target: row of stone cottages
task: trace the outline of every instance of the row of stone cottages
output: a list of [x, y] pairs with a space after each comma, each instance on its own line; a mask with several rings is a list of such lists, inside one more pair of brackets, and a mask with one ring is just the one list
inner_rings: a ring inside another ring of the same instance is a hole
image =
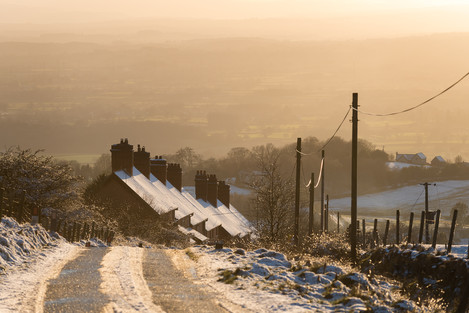
[[179, 231], [192, 237], [195, 241], [200, 242], [208, 240], [229, 240], [237, 238], [249, 238], [254, 229], [248, 220], [230, 204], [230, 186], [223, 181], [217, 181], [216, 175], [207, 175], [205, 171], [198, 171], [195, 177], [195, 197], [189, 191], [182, 187], [182, 170], [179, 164], [168, 163], [161, 157], [150, 158], [150, 153], [138, 145], [137, 151], [133, 151], [133, 145], [129, 144], [127, 139], [121, 139], [120, 143], [111, 145], [112, 173], [100, 190], [101, 195], [108, 197], [123, 203], [133, 203], [143, 208], [146, 214], [157, 214], [165, 220], [177, 223]]

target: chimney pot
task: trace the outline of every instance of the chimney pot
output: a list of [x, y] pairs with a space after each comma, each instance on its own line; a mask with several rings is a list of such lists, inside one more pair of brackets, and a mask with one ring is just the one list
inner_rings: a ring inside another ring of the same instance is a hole
[[142, 150], [140, 145], [138, 145], [138, 149], [137, 152], [134, 152], [134, 164], [137, 169], [146, 177], [149, 179], [150, 177], [150, 153], [146, 152], [144, 149]]
[[218, 198], [228, 209], [230, 205], [230, 185], [228, 185], [224, 182], [226, 181], [219, 181], [218, 184]]
[[127, 138], [125, 142], [121, 137], [119, 144], [115, 144], [111, 145], [111, 153], [112, 171], [114, 172], [124, 170], [128, 175], [132, 176], [133, 174], [134, 157], [133, 154], [133, 146], [128, 144]]
[[151, 171], [152, 174], [161, 182], [165, 185], [166, 185], [167, 177], [167, 170], [168, 166], [166, 160], [156, 155], [155, 158], [150, 161]]
[[208, 179], [207, 195], [207, 199], [210, 204], [215, 207], [217, 207], [218, 191], [218, 182], [216, 176], [217, 175], [211, 174]]
[[204, 171], [198, 170], [196, 175], [195, 178], [195, 187], [196, 199], [201, 199], [205, 201], [207, 201], [208, 182], [208, 178]]
[[169, 165], [168, 163], [167, 174], [167, 180], [176, 188], [180, 191], [182, 190], [182, 170], [179, 164], [174, 163], [170, 163]]

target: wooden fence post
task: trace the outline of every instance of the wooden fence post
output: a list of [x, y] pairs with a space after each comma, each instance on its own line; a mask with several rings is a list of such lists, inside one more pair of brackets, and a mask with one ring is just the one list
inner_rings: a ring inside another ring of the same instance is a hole
[[412, 211], [410, 214], [409, 227], [408, 232], [407, 243], [411, 243], [412, 231], [413, 224], [414, 214]]
[[88, 226], [86, 222], [85, 221], [83, 228], [83, 229], [81, 237], [86, 240], [87, 238], [87, 230]]
[[399, 245], [400, 243], [400, 235], [399, 231], [400, 223], [400, 211], [398, 210], [396, 210], [396, 245]]
[[10, 190], [8, 197], [8, 205], [7, 216], [10, 217], [13, 215], [13, 198], [12, 193]]
[[420, 225], [419, 236], [418, 243], [421, 244], [423, 239], [423, 235], [425, 220], [426, 216], [425, 218], [425, 211], [422, 211], [421, 214], [421, 220]]
[[20, 198], [18, 205], [17, 214], [17, 221], [20, 223], [24, 222], [23, 221], [25, 196], [26, 192], [25, 190], [22, 190]]
[[4, 187], [0, 188], [0, 222], [3, 216], [4, 199], [4, 197], [3, 199], [5, 189], [3, 188]]
[[439, 223], [441, 211], [439, 210], [437, 210], [436, 214], [436, 218], [435, 222], [433, 238], [432, 244], [432, 248], [435, 249], [436, 249], [437, 240], [438, 234]]
[[337, 232], [339, 235], [340, 231], [340, 212], [337, 212]]
[[379, 246], [379, 241], [377, 227], [378, 219], [375, 219], [374, 221], [373, 234], [373, 238], [374, 244], [375, 246]]
[[458, 210], [454, 210], [452, 222], [451, 226], [449, 239], [448, 246], [447, 254], [451, 253], [452, 246], [454, 235], [454, 231], [455, 229], [458, 212]]
[[[64, 219], [63, 221], [63, 224], [62, 231], [61, 235], [66, 239], [67, 239], [67, 223]], [[62, 224], [62, 221], [61, 222]]]
[[80, 242], [81, 240], [81, 224], [78, 223], [77, 225], [76, 236], [76, 241]]
[[72, 228], [70, 224], [68, 222], [67, 224], [66, 233], [66, 237], [67, 241], [71, 242], [71, 238]]
[[91, 231], [90, 238], [96, 237], [95, 232], [95, 222], [93, 222], [92, 225]]
[[[357, 234], [356, 232], [356, 236], [357, 246], [359, 243], [359, 238], [360, 226], [360, 222], [357, 218], [356, 230]], [[352, 227], [350, 224], [350, 229], [351, 231]]]
[[77, 241], [75, 240], [76, 232], [76, 224], [77, 226], [76, 222], [73, 222], [72, 232], [71, 237], [71, 242]]
[[62, 220], [58, 220], [57, 223], [56, 231], [59, 235], [61, 234], [60, 229], [62, 222]]
[[387, 244], [387, 240], [390, 224], [390, 220], [387, 220], [386, 223], [384, 236], [383, 241], [383, 245], [386, 246]]
[[365, 250], [366, 248], [366, 224], [365, 219], [362, 219], [362, 227], [363, 235], [362, 233], [363, 237], [363, 246]]

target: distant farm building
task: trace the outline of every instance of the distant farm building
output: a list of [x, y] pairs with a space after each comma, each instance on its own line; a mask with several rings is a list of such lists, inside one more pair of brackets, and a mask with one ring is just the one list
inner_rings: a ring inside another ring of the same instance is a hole
[[446, 165], [446, 161], [440, 156], [436, 156], [436, 158], [435, 156], [431, 162], [431, 165], [436, 167]]
[[229, 240], [239, 238], [249, 238], [254, 229], [249, 221], [230, 204], [230, 186], [223, 181], [218, 181], [214, 174], [209, 175], [204, 171], [198, 171], [195, 177], [195, 198], [182, 186], [182, 169], [179, 164], [168, 163], [161, 157], [150, 158], [150, 153], [138, 145], [137, 151], [133, 151], [133, 146], [129, 144], [127, 139], [121, 139], [120, 143], [111, 146], [112, 164], [112, 173], [101, 188], [100, 194], [105, 197], [130, 204], [141, 212], [142, 217], [148, 214], [156, 214], [165, 221], [177, 224], [180, 231], [192, 237], [195, 241], [200, 242], [207, 240]]
[[402, 154], [396, 153], [396, 162], [406, 163], [416, 165], [427, 165], [426, 158], [426, 157], [423, 153], [409, 154]]

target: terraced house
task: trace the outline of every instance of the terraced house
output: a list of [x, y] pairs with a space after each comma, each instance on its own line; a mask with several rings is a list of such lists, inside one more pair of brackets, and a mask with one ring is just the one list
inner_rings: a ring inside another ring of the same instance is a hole
[[179, 231], [190, 236], [194, 240], [198, 242], [209, 240], [229, 240], [239, 238], [249, 238], [254, 229], [248, 220], [230, 204], [230, 186], [223, 181], [218, 181], [215, 174], [208, 175], [205, 171], [198, 171], [195, 177], [195, 196], [182, 186], [182, 169], [179, 164], [169, 163], [161, 157], [150, 158], [150, 153], [139, 145], [136, 152], [126, 139], [121, 139], [120, 143], [111, 145], [112, 167], [112, 174], [102, 186], [100, 192], [104, 196], [111, 197], [116, 201], [132, 203], [135, 210], [139, 210], [139, 214], [143, 217], [150, 214], [156, 214], [168, 222], [177, 223]]

